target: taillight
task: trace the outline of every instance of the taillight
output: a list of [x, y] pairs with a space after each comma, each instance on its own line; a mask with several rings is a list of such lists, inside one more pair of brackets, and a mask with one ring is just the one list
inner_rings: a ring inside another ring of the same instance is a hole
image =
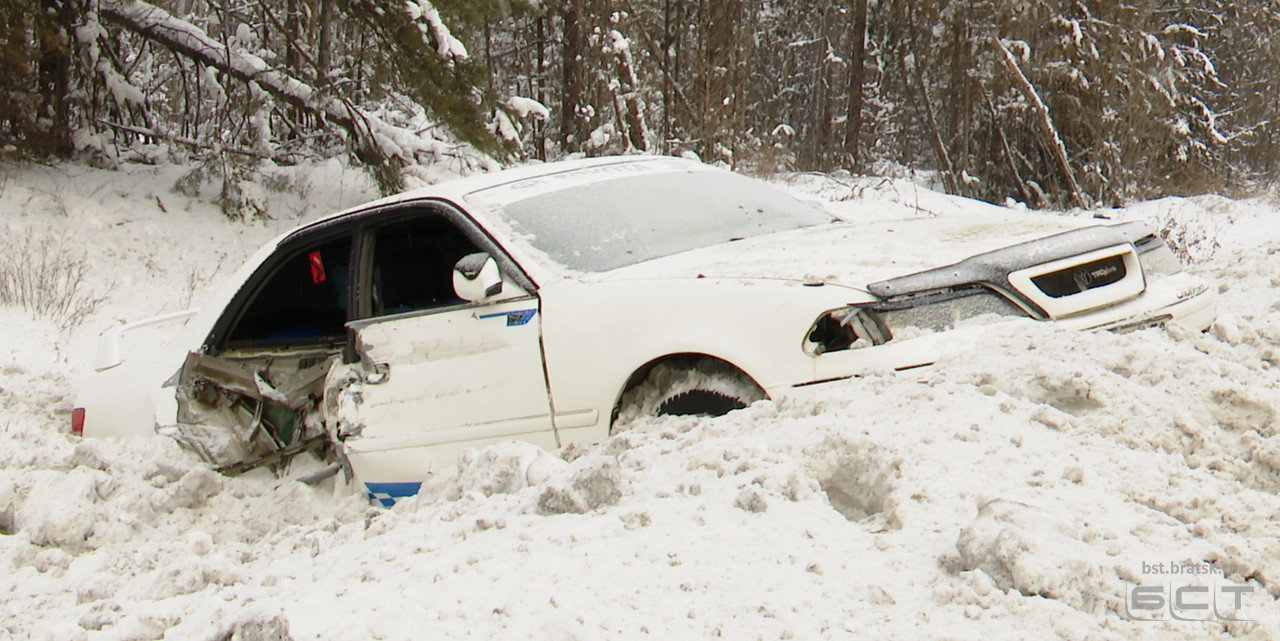
[[83, 436], [84, 423], [85, 419], [85, 408], [76, 408], [72, 410], [71, 419], [71, 431], [73, 435]]

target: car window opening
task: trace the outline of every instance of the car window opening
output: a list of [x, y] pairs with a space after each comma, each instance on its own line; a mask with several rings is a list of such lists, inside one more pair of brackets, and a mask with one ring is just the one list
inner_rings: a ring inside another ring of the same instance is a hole
[[301, 342], [306, 343], [341, 341], [345, 336], [344, 326], [347, 319], [347, 291], [350, 275], [349, 267], [351, 242], [348, 236], [297, 251], [281, 264], [254, 295], [228, 337], [228, 344], [281, 343]]
[[452, 275], [455, 264], [465, 256], [481, 251], [459, 228], [442, 216], [426, 216], [389, 224], [376, 231], [371, 293], [373, 316], [380, 316], [457, 305], [465, 303], [454, 291]]

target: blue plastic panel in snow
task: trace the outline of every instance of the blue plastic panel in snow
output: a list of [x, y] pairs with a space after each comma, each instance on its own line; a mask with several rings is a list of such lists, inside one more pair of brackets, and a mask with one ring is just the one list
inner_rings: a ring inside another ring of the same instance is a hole
[[383, 506], [388, 507], [394, 505], [397, 499], [417, 494], [421, 486], [421, 482], [406, 482], [404, 483], [366, 483], [370, 498], [378, 500]]

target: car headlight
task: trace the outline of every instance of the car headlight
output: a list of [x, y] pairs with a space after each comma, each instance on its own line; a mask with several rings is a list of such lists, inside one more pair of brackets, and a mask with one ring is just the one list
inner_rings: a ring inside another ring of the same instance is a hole
[[863, 305], [852, 305], [826, 312], [817, 319], [806, 335], [803, 349], [812, 355], [885, 344], [895, 337], [903, 338], [930, 332], [947, 330], [963, 323], [980, 322], [984, 319], [997, 320], [1009, 317], [1030, 317], [1027, 312], [1004, 296], [984, 286], [977, 285], [920, 294]]

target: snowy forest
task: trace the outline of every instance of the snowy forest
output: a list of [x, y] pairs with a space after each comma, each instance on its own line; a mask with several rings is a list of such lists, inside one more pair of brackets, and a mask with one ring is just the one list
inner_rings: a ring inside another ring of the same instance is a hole
[[1110, 205], [1163, 195], [1230, 192], [1274, 172], [1279, 161], [1280, 10], [1264, 1], [1108, 0], [753, 0], [251, 0], [0, 0], [0, 143], [5, 155], [34, 159], [80, 157], [102, 166], [173, 159], [198, 166], [198, 179], [221, 183], [224, 201], [234, 201], [236, 186], [265, 162], [281, 165], [345, 155], [368, 169], [386, 193], [411, 185], [422, 167], [442, 163], [460, 172], [526, 160], [641, 152], [691, 155], [750, 173], [845, 170], [866, 175], [932, 171], [948, 192], [998, 203], [1011, 199], [1035, 207]]

